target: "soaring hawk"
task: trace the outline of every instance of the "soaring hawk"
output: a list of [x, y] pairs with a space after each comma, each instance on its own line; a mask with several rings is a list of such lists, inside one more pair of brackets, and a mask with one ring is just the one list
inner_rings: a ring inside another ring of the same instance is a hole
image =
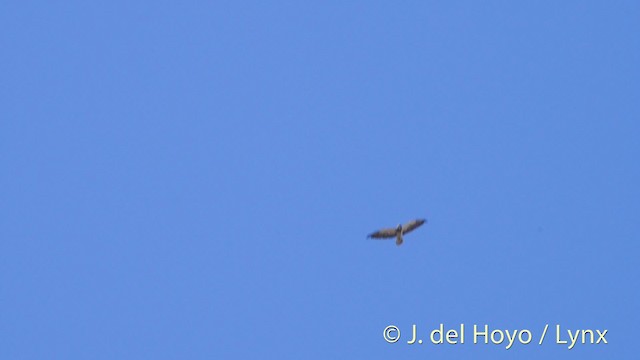
[[382, 229], [368, 235], [368, 238], [379, 239], [383, 239], [396, 238], [396, 245], [400, 246], [403, 242], [403, 235], [408, 233], [422, 225], [426, 222], [426, 219], [415, 219], [403, 225], [399, 224], [396, 228], [390, 228]]

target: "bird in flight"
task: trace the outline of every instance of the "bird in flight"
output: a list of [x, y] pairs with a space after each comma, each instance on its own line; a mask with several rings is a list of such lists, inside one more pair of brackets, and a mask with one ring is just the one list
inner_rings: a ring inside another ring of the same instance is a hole
[[368, 235], [368, 238], [379, 239], [383, 239], [396, 238], [396, 245], [400, 246], [403, 242], [403, 235], [408, 233], [412, 231], [425, 223], [427, 219], [416, 219], [404, 224], [400, 224], [395, 228], [390, 228], [382, 229]]

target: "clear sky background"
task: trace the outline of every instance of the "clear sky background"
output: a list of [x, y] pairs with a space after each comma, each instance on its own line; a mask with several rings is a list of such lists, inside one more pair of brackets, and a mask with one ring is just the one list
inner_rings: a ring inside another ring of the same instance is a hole
[[[631, 359], [638, 354], [640, 199], [640, 6], [637, 1], [457, 2], [260, 2], [4, 1], [0, 11], [0, 359], [244, 359], [267, 358], [314, 359], [541, 359]], [[443, 323], [448, 328], [467, 326], [465, 345], [406, 345], [412, 323], [425, 333]], [[529, 345], [472, 344], [473, 324], [508, 330], [529, 329], [534, 337]], [[554, 343], [556, 323], [564, 329], [608, 329], [607, 345], [578, 345], [572, 350]], [[365, 239], [368, 232], [421, 216], [429, 223], [407, 236], [404, 245]], [[384, 342], [382, 330], [391, 323], [400, 327], [402, 339], [394, 345]], [[546, 323], [551, 325], [543, 346], [536, 345]]]

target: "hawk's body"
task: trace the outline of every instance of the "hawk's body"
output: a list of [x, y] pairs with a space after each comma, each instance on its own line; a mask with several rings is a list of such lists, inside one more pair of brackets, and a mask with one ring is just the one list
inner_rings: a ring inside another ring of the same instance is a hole
[[415, 219], [403, 225], [399, 224], [396, 228], [390, 228], [382, 229], [368, 235], [368, 238], [379, 239], [383, 239], [396, 238], [396, 245], [400, 246], [403, 242], [403, 235], [406, 234], [420, 226], [424, 224], [427, 221], [424, 219]]

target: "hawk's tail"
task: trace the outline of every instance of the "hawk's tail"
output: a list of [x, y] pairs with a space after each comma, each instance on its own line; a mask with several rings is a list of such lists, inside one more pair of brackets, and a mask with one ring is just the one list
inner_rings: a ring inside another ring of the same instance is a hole
[[400, 232], [399, 231], [396, 237], [396, 245], [398, 246], [402, 245], [403, 241], [402, 233]]

